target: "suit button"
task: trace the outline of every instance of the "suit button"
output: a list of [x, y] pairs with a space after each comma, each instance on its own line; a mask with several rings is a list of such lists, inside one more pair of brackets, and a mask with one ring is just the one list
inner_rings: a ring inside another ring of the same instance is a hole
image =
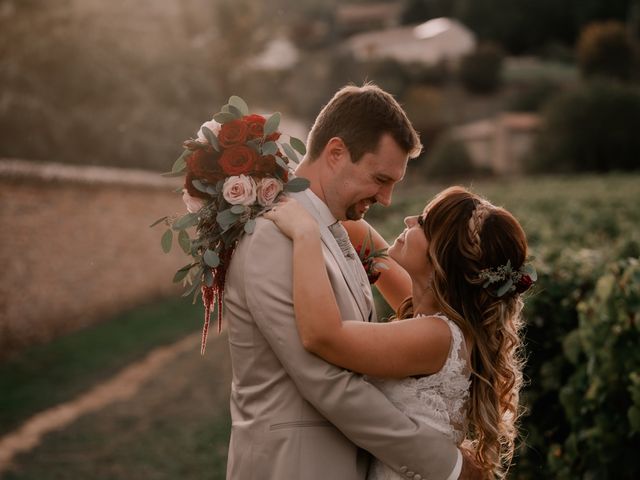
[[414, 477], [414, 480], [422, 480], [422, 476], [420, 474], [416, 474]]
[[408, 471], [407, 473], [406, 471], [406, 475], [408, 478], [412, 478], [414, 476], [414, 472], [412, 471]]
[[403, 473], [407, 472], [408, 468], [405, 466], [401, 466], [399, 470], [400, 470], [401, 473]]

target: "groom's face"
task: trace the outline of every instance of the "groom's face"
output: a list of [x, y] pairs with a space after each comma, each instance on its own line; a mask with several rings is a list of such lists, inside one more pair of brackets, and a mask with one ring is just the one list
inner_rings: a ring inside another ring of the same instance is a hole
[[386, 206], [390, 205], [394, 185], [404, 177], [408, 160], [408, 156], [390, 135], [386, 134], [381, 137], [376, 152], [364, 154], [357, 163], [353, 163], [347, 151], [338, 164], [329, 186], [325, 191], [327, 203], [333, 214], [340, 220], [358, 220], [364, 217], [369, 208], [376, 202]]

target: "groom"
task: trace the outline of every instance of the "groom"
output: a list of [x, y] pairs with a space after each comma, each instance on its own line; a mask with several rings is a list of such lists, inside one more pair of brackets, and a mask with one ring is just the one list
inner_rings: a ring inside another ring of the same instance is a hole
[[[225, 318], [227, 322], [233, 372], [231, 398], [232, 427], [226, 478], [233, 480], [365, 480], [371, 452], [407, 479], [457, 479], [462, 465], [462, 457], [453, 443], [435, 430], [416, 423], [395, 408], [381, 392], [363, 380], [361, 376], [336, 367], [305, 351], [297, 335], [292, 298], [292, 243], [268, 220], [259, 218], [254, 233], [241, 239], [228, 270], [225, 293]], [[404, 177], [408, 158], [417, 156], [421, 147], [418, 137], [402, 109], [389, 94], [374, 86], [342, 88], [319, 114], [309, 135], [307, 155], [295, 174], [311, 181], [310, 189], [294, 195], [320, 222], [326, 265], [342, 316], [351, 320], [375, 321], [371, 291], [362, 268], [349, 263], [335, 237], [344, 231], [337, 220], [359, 220], [375, 202], [389, 206], [394, 185]]]

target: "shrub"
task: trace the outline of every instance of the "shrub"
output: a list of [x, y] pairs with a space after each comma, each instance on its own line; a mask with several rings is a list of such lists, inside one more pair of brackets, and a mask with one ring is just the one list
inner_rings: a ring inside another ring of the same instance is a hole
[[459, 72], [460, 78], [465, 88], [472, 93], [483, 94], [491, 93], [497, 90], [501, 82], [501, 75], [503, 59], [503, 54], [500, 48], [493, 44], [486, 43], [481, 45], [473, 52], [463, 57], [460, 64], [460, 68]]
[[530, 166], [533, 171], [564, 172], [604, 172], [612, 170], [632, 170], [640, 168], [640, 136], [637, 132], [640, 121], [640, 93], [637, 89], [617, 84], [602, 82], [594, 82], [574, 91], [559, 95], [544, 112], [543, 125], [538, 139], [533, 162]]
[[594, 293], [587, 299], [578, 304], [579, 326], [563, 339], [564, 355], [575, 369], [560, 391], [560, 398], [571, 432], [563, 443], [552, 447], [550, 464], [558, 478], [575, 478], [577, 473], [581, 478], [638, 478], [640, 474], [640, 463], [635, 459], [640, 445], [640, 349], [638, 345], [638, 334], [640, 330], [640, 260], [630, 258], [614, 262], [597, 282]]
[[437, 178], [450, 179], [463, 177], [468, 177], [477, 172], [477, 171], [465, 146], [461, 141], [454, 139], [447, 135], [442, 135], [421, 162], [421, 171], [426, 178]]
[[593, 23], [586, 26], [582, 31], [577, 44], [577, 57], [580, 68], [584, 76], [605, 76], [628, 81], [632, 74], [634, 59], [634, 48], [630, 37], [623, 23], [611, 20], [611, 21]]
[[532, 82], [523, 86], [510, 100], [508, 106], [508, 111], [525, 112], [539, 112], [545, 104], [558, 92], [559, 86], [556, 82], [548, 81], [550, 80], [541, 79]]

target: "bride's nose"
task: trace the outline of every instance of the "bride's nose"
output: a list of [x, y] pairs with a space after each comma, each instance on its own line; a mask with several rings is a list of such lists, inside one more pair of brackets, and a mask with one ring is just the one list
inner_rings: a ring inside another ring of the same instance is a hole
[[407, 227], [411, 227], [414, 223], [415, 225], [415, 216], [409, 216], [404, 218], [404, 223]]

